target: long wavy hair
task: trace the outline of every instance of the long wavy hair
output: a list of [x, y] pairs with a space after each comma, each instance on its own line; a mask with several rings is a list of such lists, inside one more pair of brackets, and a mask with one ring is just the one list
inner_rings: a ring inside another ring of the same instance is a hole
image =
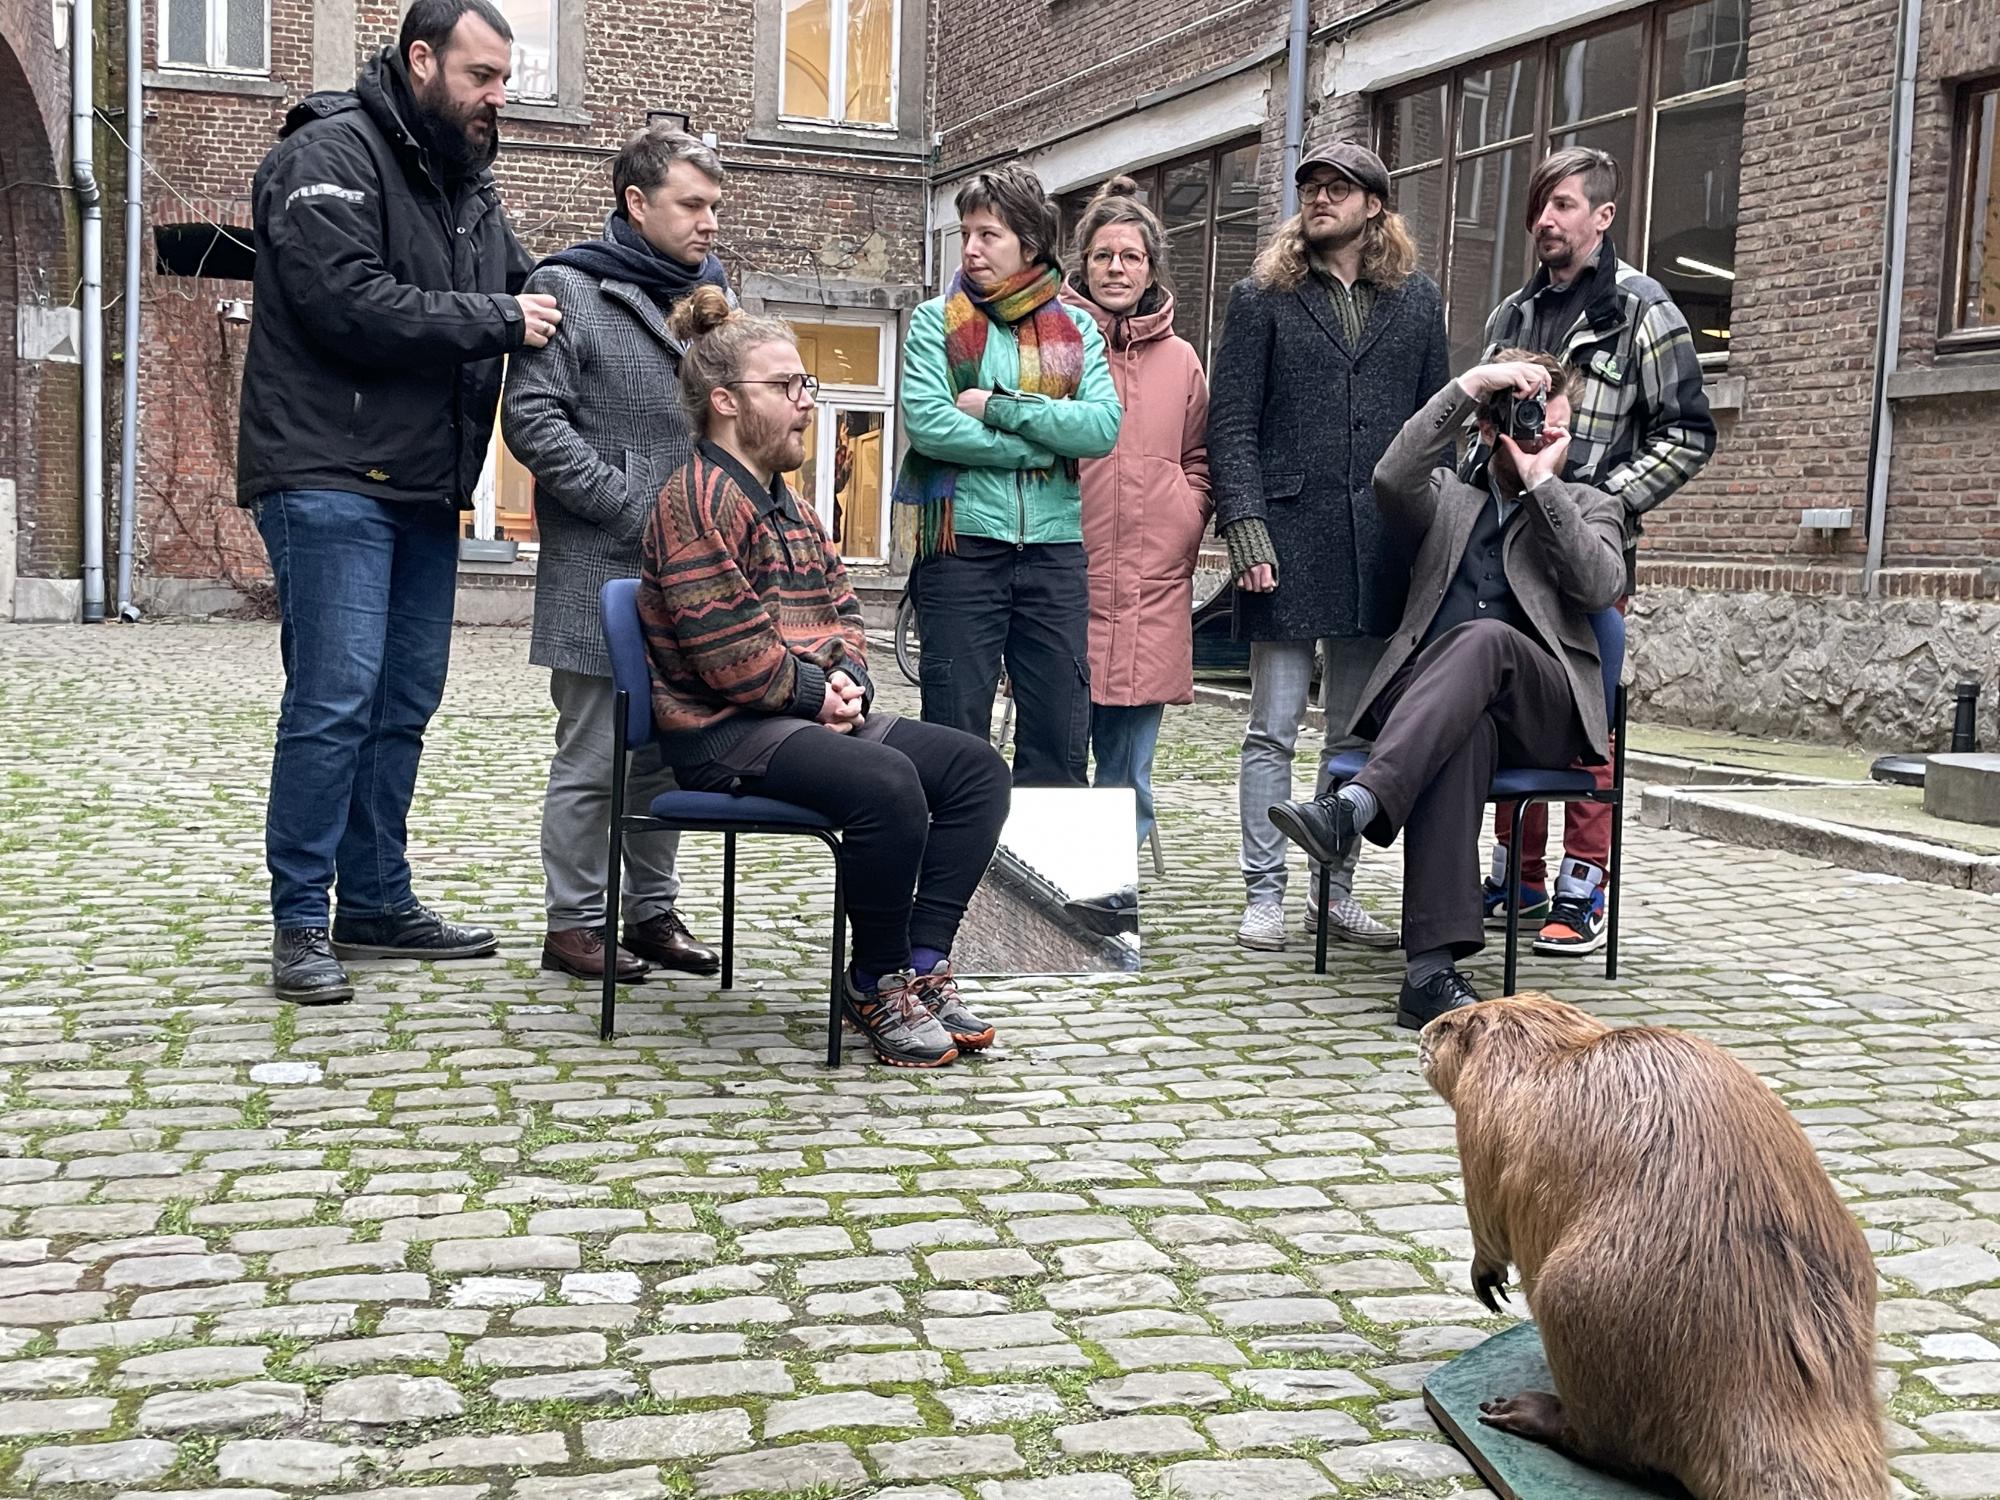
[[[1396, 290], [1417, 267], [1417, 247], [1402, 216], [1387, 207], [1370, 221], [1363, 232], [1360, 277], [1378, 287]], [[1289, 292], [1303, 283], [1310, 269], [1310, 253], [1305, 238], [1302, 212], [1282, 224], [1254, 262], [1252, 276], [1258, 287]]]

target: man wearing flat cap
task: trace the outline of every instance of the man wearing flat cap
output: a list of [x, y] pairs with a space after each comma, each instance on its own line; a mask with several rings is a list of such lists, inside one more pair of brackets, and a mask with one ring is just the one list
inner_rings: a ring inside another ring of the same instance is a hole
[[[1285, 947], [1286, 840], [1269, 818], [1271, 806], [1293, 800], [1293, 749], [1306, 708], [1316, 649], [1325, 655], [1320, 700], [1327, 728], [1314, 793], [1328, 789], [1328, 761], [1353, 742], [1344, 737], [1365, 687], [1402, 612], [1410, 558], [1397, 555], [1372, 495], [1372, 472], [1397, 433], [1451, 378], [1439, 288], [1416, 268], [1417, 249], [1402, 218], [1388, 208], [1389, 176], [1379, 156], [1345, 140], [1308, 153], [1297, 169], [1299, 209], [1260, 253], [1251, 276], [1234, 287], [1212, 373], [1208, 441], [1218, 527], [1229, 549], [1238, 634], [1251, 642], [1252, 701], [1240, 766], [1241, 867], [1248, 896], [1237, 942], [1259, 950]], [[1370, 946], [1395, 947], [1398, 935], [1352, 899], [1356, 845], [1329, 871], [1330, 936]], [[1318, 902], [1309, 891], [1306, 929], [1311, 932]]]

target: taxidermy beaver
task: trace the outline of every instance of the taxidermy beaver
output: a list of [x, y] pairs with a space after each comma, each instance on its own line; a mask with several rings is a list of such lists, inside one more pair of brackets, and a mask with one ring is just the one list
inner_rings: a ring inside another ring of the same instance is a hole
[[1672, 1475], [1698, 1500], [1883, 1500], [1889, 1487], [1873, 1372], [1875, 1280], [1869, 1249], [1796, 1122], [1763, 1082], [1719, 1047], [1672, 1029], [1612, 1028], [1546, 995], [1527, 994], [1447, 1011], [1420, 1034], [1424, 1077], [1455, 1112], [1478, 1295], [1491, 1310], [1513, 1263], [1540, 1331], [1556, 1392], [1526, 1392], [1484, 1404], [1483, 1423], [1554, 1446], [1590, 1466], [1627, 1475]]

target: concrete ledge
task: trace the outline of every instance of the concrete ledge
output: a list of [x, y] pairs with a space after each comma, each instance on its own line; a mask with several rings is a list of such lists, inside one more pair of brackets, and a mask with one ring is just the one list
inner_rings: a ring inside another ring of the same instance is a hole
[[57, 579], [33, 577], [19, 577], [14, 580], [12, 619], [22, 623], [77, 623], [81, 617], [83, 589], [81, 579]]
[[1642, 793], [1641, 812], [1646, 826], [1671, 829], [1756, 848], [1774, 849], [1820, 860], [1845, 868], [2000, 896], [2000, 857], [1975, 855], [1893, 835], [1850, 827], [1775, 809], [1750, 807], [1715, 793], [1726, 788], [1696, 786], [1680, 789], [1647, 786]]
[[1886, 393], [1892, 401], [2000, 392], [2000, 358], [1945, 365], [1901, 368], [1889, 376]]

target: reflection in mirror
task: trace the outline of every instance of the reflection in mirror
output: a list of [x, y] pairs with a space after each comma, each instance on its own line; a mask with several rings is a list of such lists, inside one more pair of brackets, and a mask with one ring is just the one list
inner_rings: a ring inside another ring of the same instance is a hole
[[1137, 813], [1130, 788], [1016, 788], [994, 862], [968, 908], [953, 948], [953, 965], [959, 976], [985, 977], [1132, 972], [1139, 970], [1138, 851], [1131, 836]]

